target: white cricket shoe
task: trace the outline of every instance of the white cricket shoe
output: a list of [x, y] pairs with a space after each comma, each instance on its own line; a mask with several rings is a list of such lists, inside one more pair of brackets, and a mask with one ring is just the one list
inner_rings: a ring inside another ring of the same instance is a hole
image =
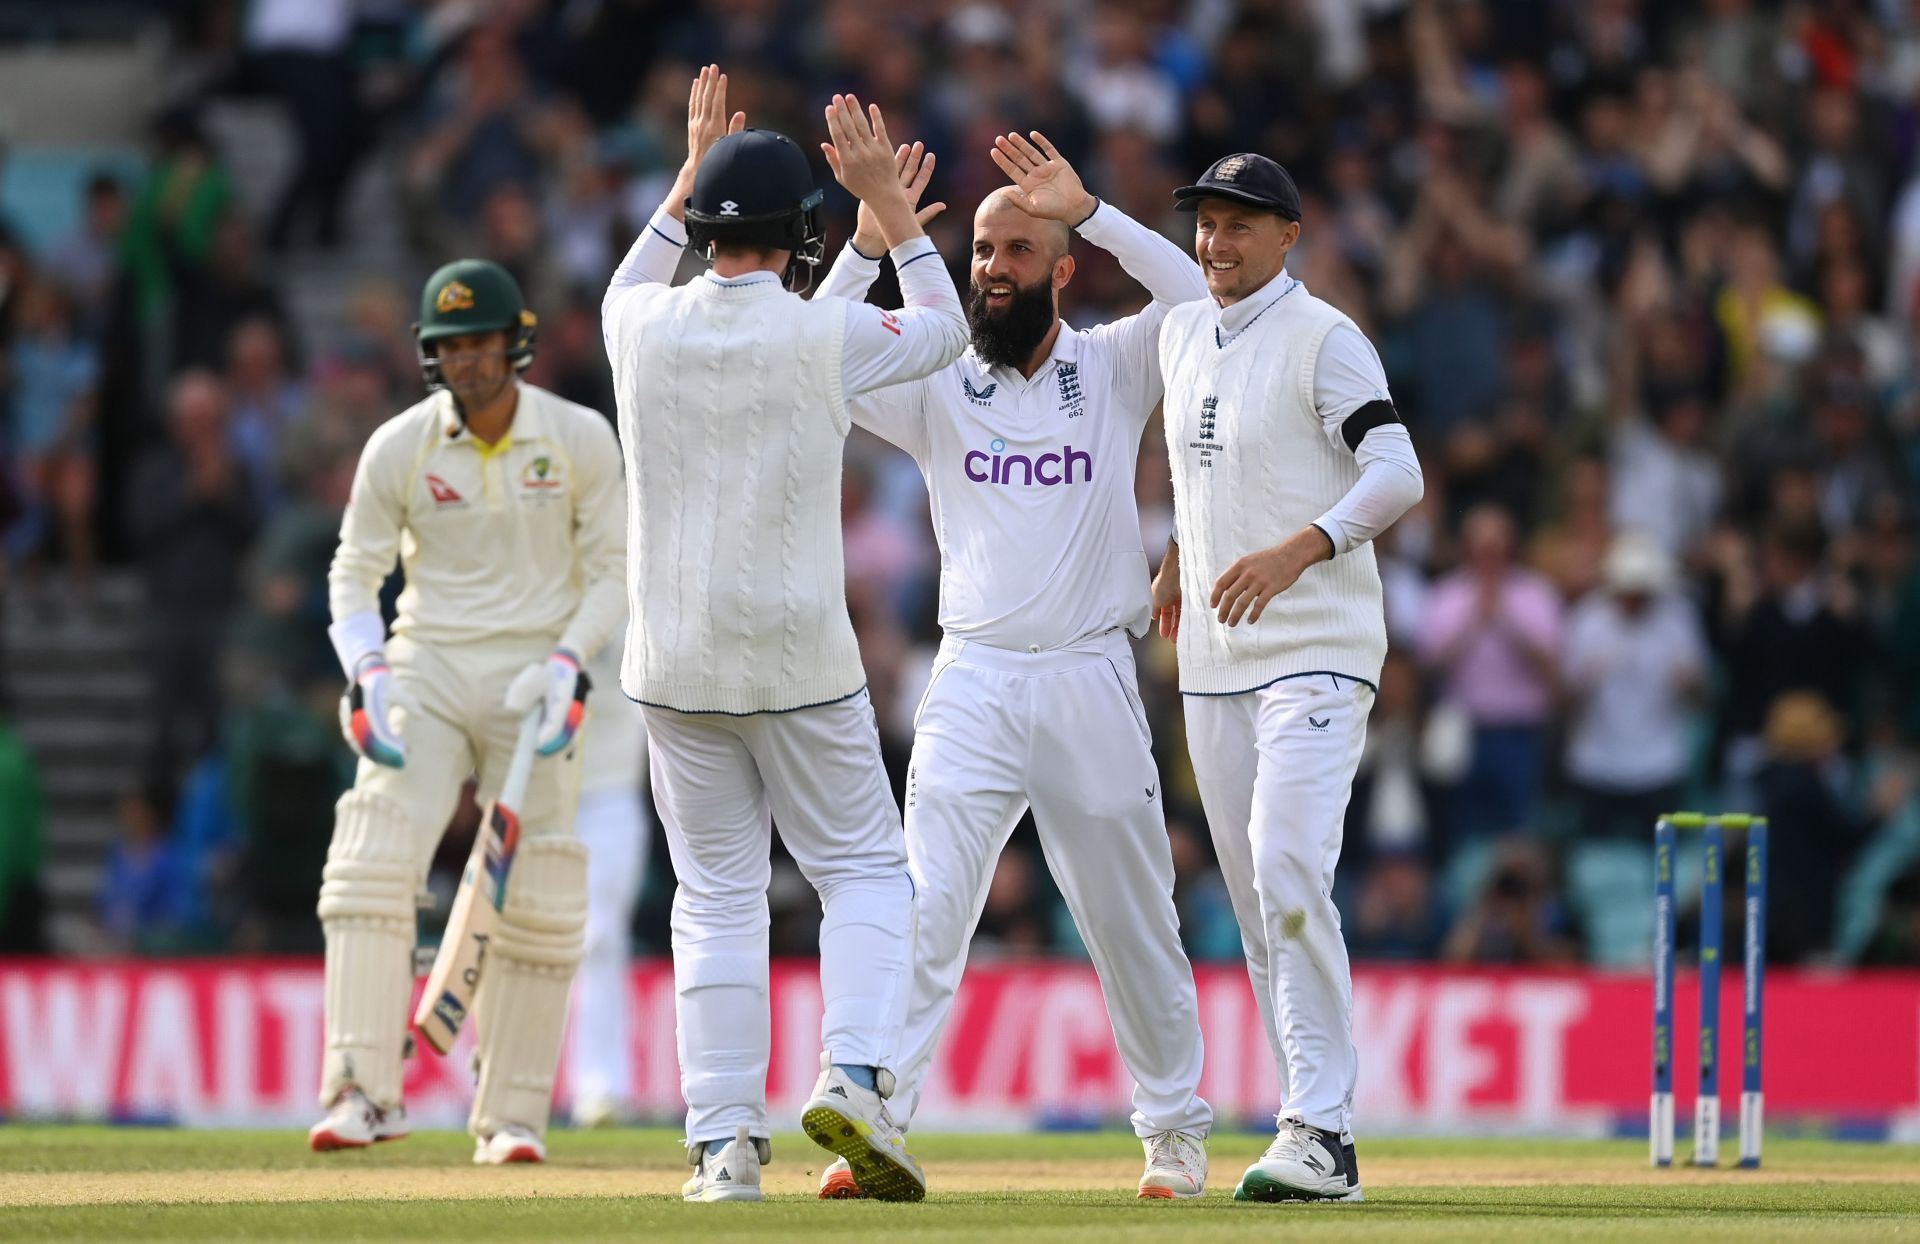
[[683, 1199], [690, 1202], [759, 1201], [763, 1199], [761, 1185], [761, 1167], [771, 1160], [771, 1140], [751, 1137], [745, 1125], [736, 1128], [735, 1138], [716, 1152], [709, 1153], [704, 1142], [689, 1146], [689, 1158], [696, 1171], [683, 1185]]
[[1190, 1198], [1204, 1195], [1208, 1161], [1203, 1138], [1190, 1132], [1164, 1131], [1142, 1139], [1147, 1165], [1138, 1185], [1138, 1197], [1142, 1199]]
[[521, 1124], [509, 1124], [490, 1136], [477, 1139], [473, 1161], [475, 1165], [502, 1165], [518, 1163], [540, 1163], [545, 1161], [546, 1152], [543, 1140], [531, 1128]]
[[375, 1143], [406, 1138], [409, 1132], [404, 1106], [398, 1105], [389, 1110], [381, 1111], [356, 1087], [349, 1085], [338, 1092], [326, 1116], [309, 1131], [309, 1145], [314, 1152], [325, 1152], [364, 1148]]
[[1279, 1115], [1277, 1135], [1260, 1160], [1247, 1169], [1233, 1195], [1235, 1200], [1251, 1201], [1364, 1200], [1357, 1176], [1351, 1177], [1345, 1148], [1338, 1133], [1311, 1127], [1295, 1112]]
[[822, 1053], [822, 1071], [802, 1117], [803, 1129], [813, 1141], [846, 1160], [857, 1187], [874, 1199], [885, 1201], [921, 1201], [926, 1193], [925, 1175], [906, 1149], [904, 1132], [891, 1118], [884, 1102], [894, 1088], [894, 1076], [883, 1068], [876, 1071], [877, 1089], [862, 1088], [833, 1066], [831, 1053]]
[[823, 1169], [818, 1196], [822, 1199], [865, 1199], [868, 1195], [859, 1185], [852, 1172], [850, 1164], [843, 1158], [837, 1158]]

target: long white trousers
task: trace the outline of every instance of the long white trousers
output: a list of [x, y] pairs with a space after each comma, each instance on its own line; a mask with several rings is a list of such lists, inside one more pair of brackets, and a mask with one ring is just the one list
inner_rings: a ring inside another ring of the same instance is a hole
[[772, 821], [778, 823], [782, 841], [822, 901], [820, 941], [824, 1047], [836, 1062], [897, 1070], [913, 960], [915, 899], [896, 805], [884, 771], [871, 701], [864, 690], [845, 700], [795, 711], [736, 716], [646, 708], [652, 785], [678, 882], [672, 913], [678, 1047], [689, 1144], [732, 1137], [743, 1123], [755, 1137], [769, 1137], [765, 1086], [770, 1056], [768, 901]]
[[1332, 892], [1347, 802], [1363, 746], [1374, 691], [1364, 683], [1338, 675], [1318, 674], [1288, 679], [1240, 695], [1184, 697], [1189, 750], [1214, 844], [1243, 939], [1249, 974], [1286, 1092], [1286, 1108], [1301, 1112], [1308, 1124], [1349, 1135], [1358, 1061], [1352, 1035], [1352, 976]]
[[947, 1022], [1000, 852], [1031, 803], [1043, 853], [1097, 969], [1121, 1056], [1135, 1080], [1133, 1125], [1142, 1137], [1163, 1130], [1209, 1131], [1213, 1111], [1198, 1093], [1204, 1057], [1193, 974], [1182, 948], [1172, 893], [1174, 873], [1159, 783], [1129, 644], [1119, 631], [1076, 650], [1022, 654], [948, 638], [941, 648], [917, 720], [906, 812], [907, 845], [919, 897], [919, 950], [907, 1027], [901, 1099], [916, 1109], [941, 1032]]

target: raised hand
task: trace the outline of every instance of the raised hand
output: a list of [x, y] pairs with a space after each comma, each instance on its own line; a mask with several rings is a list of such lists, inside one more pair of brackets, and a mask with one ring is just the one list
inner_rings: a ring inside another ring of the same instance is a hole
[[[910, 207], [915, 207], [915, 220], [923, 228], [946, 209], [945, 202], [936, 202], [925, 207], [918, 207], [934, 170], [936, 157], [920, 142], [897, 147], [895, 155], [897, 177]], [[872, 255], [884, 247], [884, 241], [873, 213], [863, 201], [858, 210], [853, 241], [856, 248], [861, 254]]]
[[721, 72], [717, 65], [708, 65], [700, 70], [691, 87], [688, 114], [688, 147], [687, 164], [696, 169], [701, 159], [721, 138], [744, 129], [746, 120], [744, 112], [735, 112], [729, 117], [727, 110], [727, 75]]
[[1031, 141], [1016, 134], [998, 135], [989, 154], [998, 167], [1009, 177], [1019, 192], [1019, 206], [1030, 215], [1064, 222], [1071, 226], [1078, 225], [1092, 214], [1097, 206], [1097, 199], [1086, 190], [1078, 174], [1043, 134], [1032, 130]]
[[822, 145], [822, 150], [837, 181], [859, 200], [870, 202], [900, 192], [894, 148], [887, 135], [879, 105], [862, 106], [855, 95], [835, 95], [824, 111], [831, 141]]
[[887, 132], [881, 111], [877, 105], [862, 106], [856, 96], [836, 94], [824, 111], [831, 142], [822, 144], [822, 150], [837, 181], [871, 211], [875, 224], [889, 249], [923, 233], [901, 180], [900, 163]]

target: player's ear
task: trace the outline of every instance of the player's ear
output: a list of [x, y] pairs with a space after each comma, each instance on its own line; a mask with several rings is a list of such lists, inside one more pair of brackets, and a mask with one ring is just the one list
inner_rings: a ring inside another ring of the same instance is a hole
[[1071, 255], [1061, 255], [1054, 263], [1051, 276], [1051, 287], [1057, 291], [1065, 287], [1070, 281], [1076, 269], [1076, 264]]

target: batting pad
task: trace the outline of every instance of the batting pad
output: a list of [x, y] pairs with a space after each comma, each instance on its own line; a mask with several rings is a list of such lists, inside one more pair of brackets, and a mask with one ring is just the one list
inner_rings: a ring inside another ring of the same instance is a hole
[[398, 1106], [402, 1089], [402, 1050], [406, 1031], [415, 923], [412, 833], [401, 805], [386, 797], [354, 789], [341, 797], [336, 806], [336, 825], [324, 871], [318, 910], [326, 939], [325, 996], [327, 1038], [320, 1095], [323, 1107], [346, 1085], [355, 1085], [379, 1108]]
[[588, 848], [569, 835], [529, 835], [521, 840], [508, 882], [499, 925], [487, 953], [476, 1000], [478, 1083], [469, 1129], [477, 1136], [488, 1136], [515, 1122], [544, 1136], [568, 1007], [568, 993], [573, 974], [585, 951]]

